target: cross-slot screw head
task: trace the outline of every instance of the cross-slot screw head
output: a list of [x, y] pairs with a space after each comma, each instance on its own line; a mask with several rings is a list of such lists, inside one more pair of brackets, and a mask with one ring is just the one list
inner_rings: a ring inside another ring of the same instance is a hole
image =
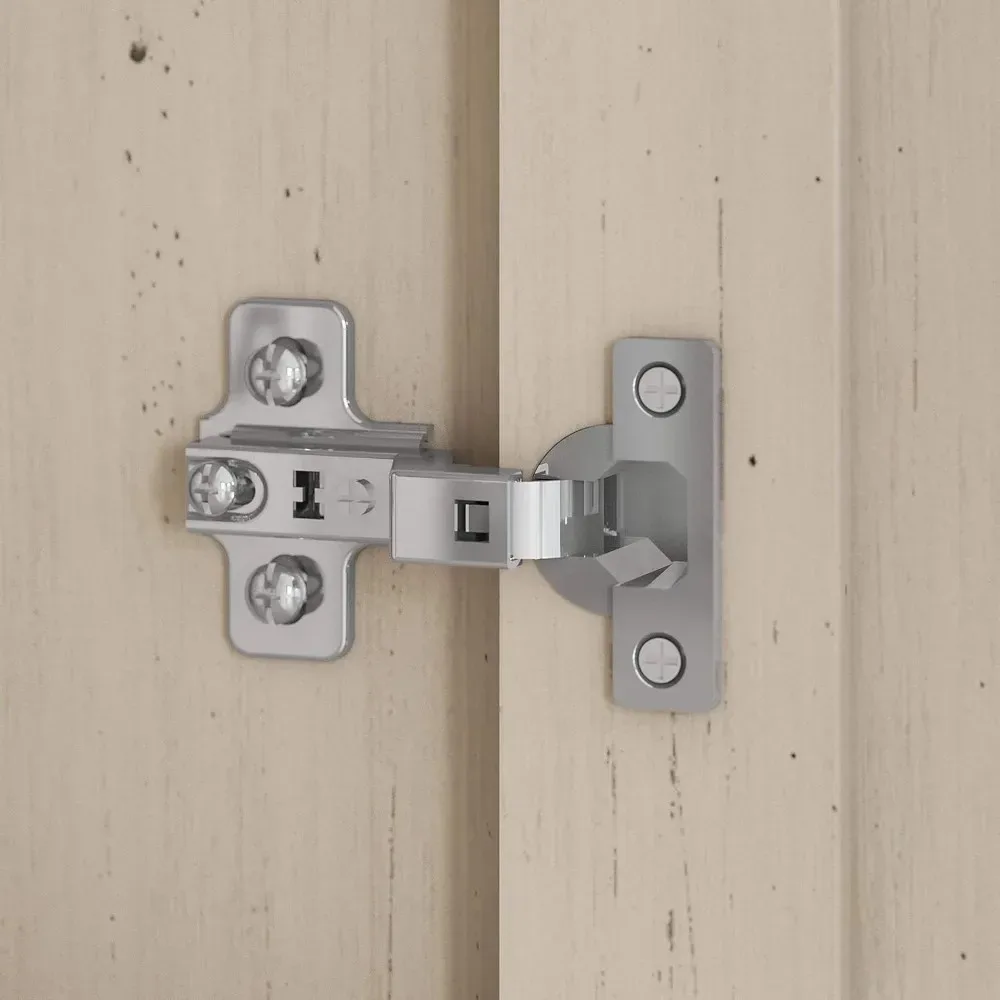
[[679, 373], [671, 366], [664, 363], [654, 363], [644, 367], [637, 377], [635, 385], [635, 397], [640, 407], [647, 413], [654, 416], [667, 416], [680, 408], [685, 398], [685, 388]]
[[249, 606], [255, 617], [266, 624], [292, 625], [317, 606], [322, 584], [318, 569], [311, 561], [287, 555], [281, 555], [256, 570], [250, 577], [247, 593]]
[[298, 341], [287, 337], [280, 337], [256, 352], [251, 359], [248, 368], [248, 382], [253, 395], [262, 402], [280, 406], [293, 406], [305, 395], [309, 382], [319, 374], [318, 360], [312, 358]]
[[678, 682], [684, 673], [685, 665], [685, 656], [679, 644], [670, 637], [662, 634], [646, 636], [638, 645], [635, 652], [635, 668], [641, 679], [651, 686], [658, 688], [670, 687]]
[[251, 502], [255, 496], [255, 489], [251, 480], [237, 469], [221, 461], [211, 460], [197, 465], [190, 475], [188, 492], [191, 505], [201, 514], [211, 517], [220, 517]]

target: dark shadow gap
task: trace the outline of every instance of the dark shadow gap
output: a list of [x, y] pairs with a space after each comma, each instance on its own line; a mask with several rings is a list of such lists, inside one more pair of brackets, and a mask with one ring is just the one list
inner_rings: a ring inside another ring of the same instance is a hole
[[[450, 387], [452, 440], [458, 460], [495, 467], [499, 452], [499, 0], [450, 0], [449, 18], [453, 133], [450, 184], [450, 366], [456, 382]], [[451, 1000], [492, 1000], [499, 996], [499, 584], [497, 572], [452, 569], [458, 576], [454, 619], [455, 649], [464, 652], [449, 659], [450, 777], [452, 783], [449, 852], [453, 862], [450, 939]]]

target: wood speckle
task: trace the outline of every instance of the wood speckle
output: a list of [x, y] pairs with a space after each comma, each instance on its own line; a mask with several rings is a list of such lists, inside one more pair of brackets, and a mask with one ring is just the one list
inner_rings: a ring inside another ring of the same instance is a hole
[[146, 59], [148, 51], [146, 44], [141, 41], [136, 41], [131, 44], [129, 51], [129, 56], [132, 61], [137, 64], [141, 63]]
[[757, 467], [757, 459], [755, 454], [751, 454], [748, 460], [748, 464], [752, 467]]

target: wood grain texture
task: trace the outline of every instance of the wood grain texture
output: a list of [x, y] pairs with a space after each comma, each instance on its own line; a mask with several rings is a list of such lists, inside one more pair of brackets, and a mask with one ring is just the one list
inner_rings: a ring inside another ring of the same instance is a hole
[[501, 426], [503, 460], [528, 466], [561, 433], [605, 417], [607, 343], [632, 332], [697, 334], [723, 340], [726, 395], [726, 707], [708, 719], [641, 717], [612, 709], [606, 700], [606, 626], [564, 607], [530, 574], [501, 584], [501, 981], [503, 997], [702, 997], [927, 1000], [994, 997], [1000, 960], [1000, 801], [996, 794], [1000, 500], [996, 247], [998, 235], [996, 42], [1000, 16], [985, 0], [768, 4], [593, 1], [564, 14], [516, 0], [503, 0], [502, 28]]
[[224, 311], [239, 297], [265, 294], [340, 298], [357, 316], [358, 395], [372, 417], [435, 422], [439, 441], [480, 462], [496, 461], [496, 8], [485, 2], [191, 0], [190, 4], [78, 2], [57, 5], [1, 4], [0, 328], [8, 364], [0, 411], [0, 880], [0, 997], [22, 1000], [77, 998], [487, 997], [496, 993], [496, 581], [491, 575], [392, 565], [383, 551], [360, 559], [356, 651], [338, 665], [268, 663], [236, 657], [224, 638], [222, 557], [216, 547], [183, 531], [182, 448], [223, 390]]
[[613, 708], [608, 700], [608, 625], [563, 603], [530, 569], [501, 580], [501, 996], [512, 999], [689, 997], [794, 1000], [844, 997], [841, 709], [843, 675], [842, 328], [839, 301], [839, 21], [826, 0], [789, 0], [762, 6], [734, 0], [594, 0], [573, 6], [502, 0], [501, 22], [501, 460], [529, 468], [557, 438], [578, 427], [609, 419], [608, 345], [625, 335], [689, 335], [721, 340], [726, 398], [725, 507], [726, 706], [710, 716], [642, 715]]
[[851, 900], [852, 997], [919, 1000], [953, 997], [982, 1000], [996, 996], [1000, 959], [1000, 799], [997, 792], [998, 714], [1000, 707], [1000, 425], [997, 248], [1000, 237], [1000, 81], [997, 64], [1000, 10], [985, 0], [948, 4], [932, 0], [904, 3], [851, 3], [849, 74], [850, 335], [852, 498], [850, 726], [845, 744], [855, 804]]

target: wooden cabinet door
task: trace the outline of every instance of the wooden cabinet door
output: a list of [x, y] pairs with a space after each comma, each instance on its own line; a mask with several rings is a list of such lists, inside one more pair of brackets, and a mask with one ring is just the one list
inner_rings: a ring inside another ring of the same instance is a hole
[[501, 580], [501, 995], [507, 998], [675, 998], [932, 1000], [993, 997], [1000, 960], [1000, 804], [995, 773], [1000, 637], [1000, 399], [995, 388], [998, 260], [996, 10], [985, 2], [596, 0], [567, 4], [501, 0], [501, 460], [528, 467], [567, 431], [610, 418], [607, 346], [627, 334], [711, 337], [722, 345], [725, 394], [725, 705], [709, 716], [642, 715], [614, 708], [606, 697], [609, 625], [567, 605], [530, 572]]
[[6, 356], [0, 458], [0, 991], [3, 1000], [490, 997], [496, 993], [496, 580], [493, 574], [393, 565], [384, 550], [365, 553], [358, 567], [357, 641], [352, 657], [334, 665], [251, 660], [233, 653], [225, 635], [225, 575], [221, 549], [184, 531], [184, 446], [224, 392], [224, 313], [235, 300], [260, 294], [339, 298], [356, 316], [359, 401], [377, 419], [435, 422], [439, 441], [482, 463], [496, 462], [496, 6], [433, 0], [301, 0], [292, 4], [199, 0], [176, 4], [77, 0], [61, 4], [0, 3], [0, 331]]

